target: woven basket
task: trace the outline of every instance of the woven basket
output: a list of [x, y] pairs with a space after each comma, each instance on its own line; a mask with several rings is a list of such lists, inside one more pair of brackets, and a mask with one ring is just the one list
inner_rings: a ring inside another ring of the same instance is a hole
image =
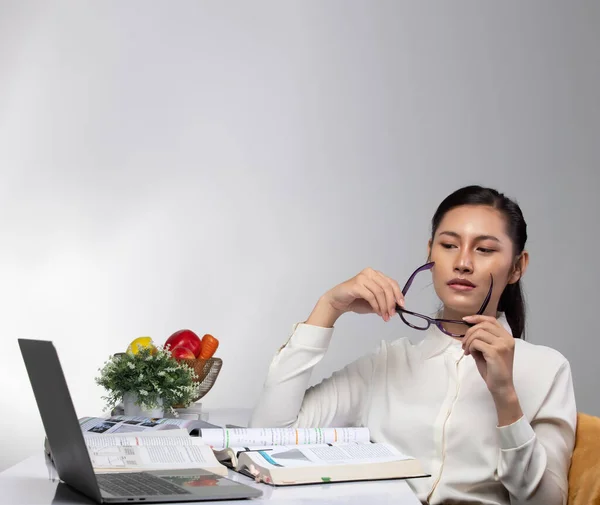
[[196, 381], [199, 385], [199, 392], [197, 397], [192, 401], [196, 402], [206, 395], [214, 385], [222, 367], [222, 358], [212, 358], [206, 359], [181, 359], [180, 362], [185, 363], [193, 369], [198, 377]]

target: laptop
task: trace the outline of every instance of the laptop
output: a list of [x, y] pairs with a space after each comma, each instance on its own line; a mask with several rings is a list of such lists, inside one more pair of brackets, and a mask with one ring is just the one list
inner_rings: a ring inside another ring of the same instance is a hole
[[19, 344], [52, 453], [58, 475], [63, 482], [99, 503], [172, 502], [224, 500], [254, 498], [262, 496], [263, 491], [201, 469], [193, 469], [166, 471], [144, 471], [113, 474], [95, 474], [56, 349], [51, 341], [18, 339]]

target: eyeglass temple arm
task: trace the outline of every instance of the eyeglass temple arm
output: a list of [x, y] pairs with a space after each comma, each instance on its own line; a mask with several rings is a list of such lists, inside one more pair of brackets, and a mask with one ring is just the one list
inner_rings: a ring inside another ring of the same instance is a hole
[[490, 300], [493, 289], [493, 276], [494, 275], [490, 274], [491, 281], [489, 290], [483, 303], [480, 309], [477, 313], [479, 315], [483, 314], [485, 311]]
[[402, 294], [405, 296], [413, 281], [417, 274], [425, 270], [431, 269], [434, 266], [435, 262], [430, 262], [420, 267], [410, 276], [402, 290]]

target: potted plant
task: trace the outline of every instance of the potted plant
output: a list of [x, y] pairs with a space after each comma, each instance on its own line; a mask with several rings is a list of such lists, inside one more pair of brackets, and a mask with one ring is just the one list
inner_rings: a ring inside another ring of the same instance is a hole
[[108, 390], [108, 395], [103, 397], [109, 410], [115, 407], [122, 400], [126, 416], [163, 417], [165, 411], [170, 411], [173, 415], [177, 415], [174, 406], [187, 407], [197, 399], [199, 386], [197, 381], [198, 377], [193, 369], [184, 362], [177, 361], [168, 350], [161, 347], [148, 346], [139, 348], [136, 352], [119, 353], [111, 356], [99, 370], [100, 374], [96, 379], [96, 383]]

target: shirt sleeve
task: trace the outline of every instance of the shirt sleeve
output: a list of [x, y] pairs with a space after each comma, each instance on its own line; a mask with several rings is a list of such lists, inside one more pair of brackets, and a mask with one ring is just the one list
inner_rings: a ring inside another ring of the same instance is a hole
[[343, 368], [318, 384], [307, 389], [312, 370], [317, 363], [321, 361], [327, 350], [333, 333], [333, 328], [325, 328], [299, 323], [288, 341], [273, 358], [258, 402], [254, 409], [249, 423], [249, 427], [315, 427], [334, 426], [339, 427], [355, 425], [368, 395], [376, 354], [366, 355]]
[[571, 373], [569, 363], [565, 361], [558, 371], [542, 405], [534, 419], [530, 423], [524, 416], [513, 424], [497, 428], [500, 447], [498, 474], [500, 480], [509, 492], [511, 504], [546, 505], [563, 505], [567, 503], [568, 489], [568, 473], [575, 441], [577, 414]]

